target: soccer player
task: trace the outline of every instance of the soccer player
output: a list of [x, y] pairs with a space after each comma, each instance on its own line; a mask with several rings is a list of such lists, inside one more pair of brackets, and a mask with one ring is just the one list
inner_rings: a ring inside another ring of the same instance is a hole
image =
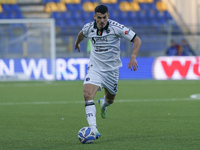
[[101, 117], [106, 119], [107, 113], [107, 107], [114, 102], [115, 97], [117, 92], [118, 85], [119, 69], [122, 65], [120, 58], [120, 38], [124, 38], [133, 43], [133, 48], [128, 67], [132, 72], [132, 70], [137, 71], [138, 65], [136, 59], [138, 53], [141, 45], [141, 41], [139, 37], [133, 31], [121, 24], [115, 21], [109, 19], [109, 14], [108, 9], [105, 5], [100, 5], [95, 8], [94, 21], [85, 25], [79, 33], [75, 43], [75, 47], [80, 53], [80, 42], [86, 38], [91, 39], [91, 51], [90, 60], [88, 64], [87, 73], [86, 77], [85, 77], [83, 86], [84, 92], [85, 106], [86, 116], [89, 126], [96, 131], [96, 139], [100, 138], [100, 134], [97, 129], [96, 118], [96, 108], [94, 104], [94, 97], [97, 91], [101, 90], [101, 86], [103, 86], [105, 93], [104, 98], [100, 98], [98, 101], [101, 111]]

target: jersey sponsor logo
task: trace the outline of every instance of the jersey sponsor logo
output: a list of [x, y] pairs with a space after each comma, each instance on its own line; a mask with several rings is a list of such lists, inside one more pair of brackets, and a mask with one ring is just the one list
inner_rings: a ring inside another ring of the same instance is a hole
[[107, 50], [109, 49], [101, 49], [97, 50], [94, 51], [98, 52], [109, 51]]
[[159, 80], [172, 79], [176, 79], [174, 80], [181, 79], [200, 79], [200, 57], [194, 57], [188, 56], [190, 57], [158, 57], [155, 61], [153, 68], [153, 70], [154, 78]]
[[100, 46], [96, 46], [95, 51], [97, 52], [108, 51], [108, 49], [104, 49], [105, 47]]
[[92, 37], [92, 43], [95, 44], [96, 44], [96, 41], [94, 37]]
[[106, 41], [107, 43], [108, 39], [107, 41], [107, 37], [92, 37], [92, 40], [93, 44], [97, 44], [95, 43], [100, 41], [101, 42]]

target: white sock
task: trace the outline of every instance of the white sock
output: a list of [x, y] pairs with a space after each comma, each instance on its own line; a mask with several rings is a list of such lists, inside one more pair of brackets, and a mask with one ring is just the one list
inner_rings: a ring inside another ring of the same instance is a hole
[[102, 101], [101, 106], [104, 110], [105, 108], [106, 107], [110, 105], [111, 104], [106, 101], [106, 97], [104, 95], [104, 100]]
[[86, 101], [85, 104], [86, 118], [89, 125], [94, 131], [97, 131], [96, 118], [96, 108], [94, 104], [94, 101], [92, 100], [88, 100], [90, 101]]

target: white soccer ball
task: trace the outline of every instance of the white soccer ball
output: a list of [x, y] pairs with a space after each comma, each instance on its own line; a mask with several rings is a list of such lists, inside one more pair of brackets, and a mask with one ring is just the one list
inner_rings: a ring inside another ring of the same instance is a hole
[[86, 144], [93, 143], [96, 138], [96, 136], [95, 132], [92, 128], [88, 127], [84, 127], [80, 129], [78, 133], [78, 138], [81, 143]]

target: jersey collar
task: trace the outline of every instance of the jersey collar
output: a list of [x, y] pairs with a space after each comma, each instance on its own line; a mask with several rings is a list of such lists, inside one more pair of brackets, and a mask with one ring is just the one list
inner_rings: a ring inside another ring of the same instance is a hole
[[100, 36], [102, 36], [103, 30], [107, 30], [109, 25], [109, 22], [107, 22], [107, 25], [103, 28], [99, 30], [97, 27], [96, 21], [94, 21], [94, 28], [98, 30], [97, 31], [96, 34]]

